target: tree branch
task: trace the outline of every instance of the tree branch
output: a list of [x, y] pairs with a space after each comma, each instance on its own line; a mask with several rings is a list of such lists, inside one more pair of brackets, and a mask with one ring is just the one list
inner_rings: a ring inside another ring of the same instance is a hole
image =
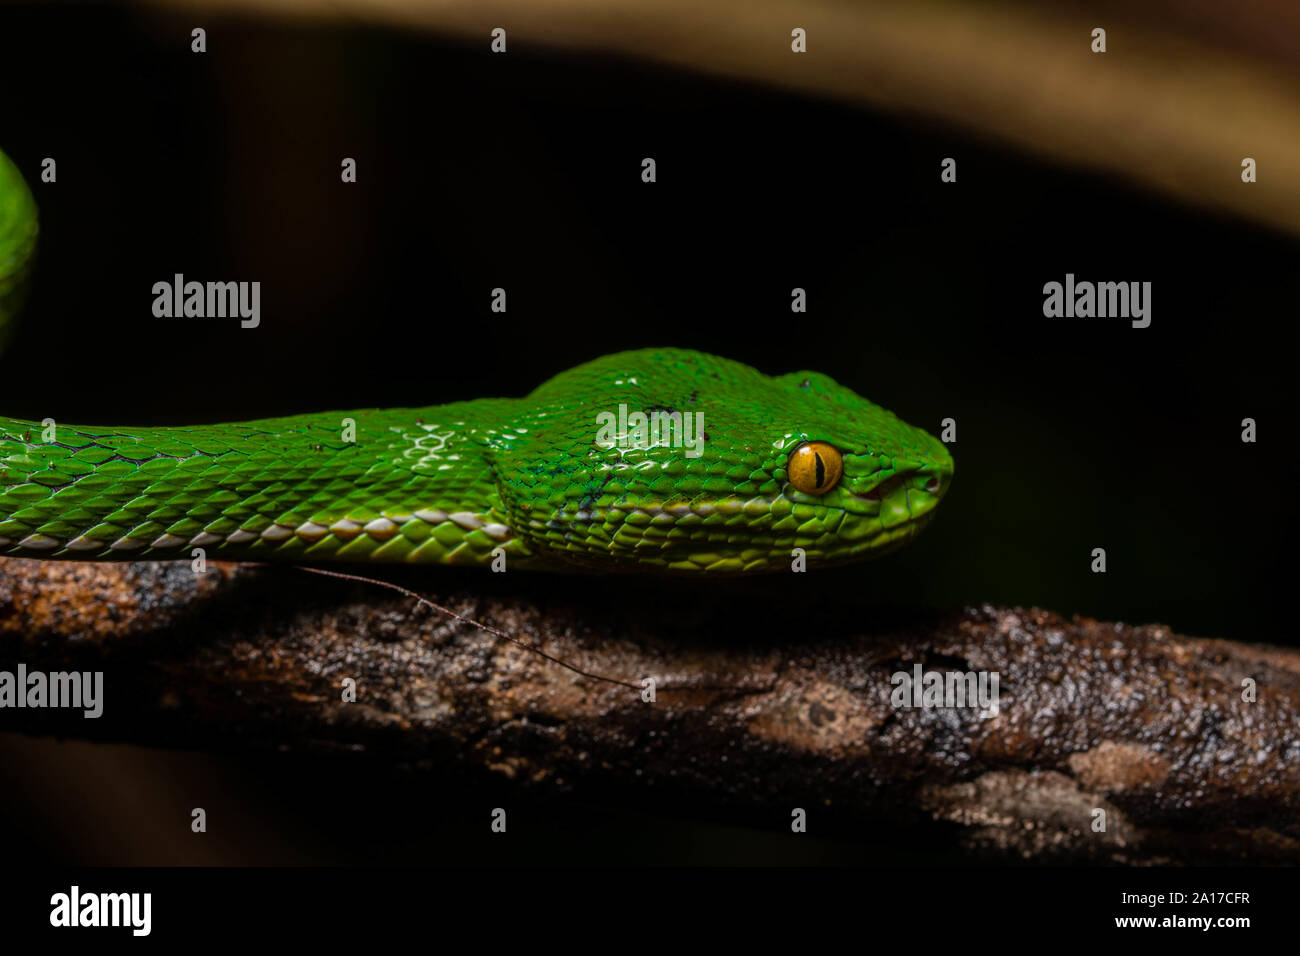
[[[740, 808], [788, 819], [795, 807], [950, 842], [996, 857], [1133, 862], [1300, 861], [1300, 653], [1287, 649], [1181, 637], [1162, 627], [1069, 621], [1047, 611], [985, 607], [945, 620], [844, 627], [819, 622], [809, 642], [802, 610], [713, 589], [707, 602], [644, 580], [571, 579], [545, 575], [425, 572], [414, 589], [437, 585], [440, 603], [510, 632], [585, 670], [633, 682], [655, 677], [657, 701], [644, 702], [639, 691], [578, 676], [551, 662], [368, 585], [322, 579], [291, 569], [216, 564], [199, 576], [185, 564], [94, 565], [0, 560], [0, 669], [105, 671], [105, 718], [90, 721], [65, 710], [0, 711], [7, 726], [28, 731], [188, 747], [366, 750], [391, 760], [486, 768], [527, 787], [598, 792], [617, 800]], [[897, 708], [891, 676], [924, 670], [997, 672], [1000, 713], [984, 720], [974, 708]], [[346, 677], [357, 681], [356, 703], [341, 701]], [[1243, 701], [1242, 680], [1257, 681], [1258, 700]], [[1104, 833], [1091, 829], [1098, 808], [1107, 814]]]

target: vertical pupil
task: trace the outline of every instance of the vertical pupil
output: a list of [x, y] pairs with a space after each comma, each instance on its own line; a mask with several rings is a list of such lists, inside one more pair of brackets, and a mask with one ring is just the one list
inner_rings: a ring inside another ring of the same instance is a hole
[[814, 452], [815, 462], [815, 474], [816, 476], [815, 487], [820, 488], [823, 484], [825, 480], [825, 465], [819, 453]]

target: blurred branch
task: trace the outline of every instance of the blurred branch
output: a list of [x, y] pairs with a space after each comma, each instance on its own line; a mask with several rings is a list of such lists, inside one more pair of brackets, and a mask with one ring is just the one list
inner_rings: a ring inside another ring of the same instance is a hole
[[[229, 12], [342, 21], [357, 18], [464, 37], [488, 50], [490, 30], [505, 27], [512, 52], [537, 47], [610, 52], [682, 68], [802, 91], [950, 123], [964, 131], [1062, 163], [1104, 171], [1189, 204], [1208, 206], [1294, 233], [1300, 228], [1300, 73], [1300, 6], [1270, 0], [1213, 5], [1197, 0], [1154, 0], [1150, 3], [978, 3], [953, 0], [890, 0], [870, 3], [848, 0], [575, 0], [154, 0], [154, 6], [192, 10], [195, 18]], [[1241, 160], [1249, 155], [1259, 163], [1259, 182], [1241, 183]], [[792, 54], [789, 37], [796, 26], [807, 30], [808, 53]], [[1107, 29], [1108, 53], [1090, 52], [1093, 28]]]
[[[1300, 652], [1178, 636], [1164, 628], [1065, 620], [1041, 610], [983, 608], [946, 621], [844, 627], [821, 621], [808, 641], [805, 615], [720, 597], [714, 607], [619, 597], [566, 600], [562, 584], [538, 575], [425, 575], [443, 604], [508, 630], [589, 671], [626, 679], [657, 678], [656, 703], [624, 687], [584, 679], [533, 654], [422, 610], [386, 591], [281, 569], [219, 565], [196, 577], [186, 565], [97, 565], [0, 560], [0, 668], [105, 670], [105, 717], [91, 721], [52, 710], [0, 710], [6, 728], [196, 748], [365, 750], [395, 761], [496, 771], [524, 787], [606, 792], [625, 802], [745, 808], [786, 819], [799, 806], [818, 821], [835, 812], [889, 833], [921, 833], [996, 856], [1078, 861], [1300, 862]], [[891, 674], [927, 669], [998, 672], [1001, 712], [984, 720], [973, 710], [893, 707]], [[341, 702], [342, 681], [357, 681], [357, 702]], [[1243, 701], [1242, 680], [1257, 681], [1258, 701]], [[1091, 830], [1096, 809], [1106, 811], [1106, 832]]]

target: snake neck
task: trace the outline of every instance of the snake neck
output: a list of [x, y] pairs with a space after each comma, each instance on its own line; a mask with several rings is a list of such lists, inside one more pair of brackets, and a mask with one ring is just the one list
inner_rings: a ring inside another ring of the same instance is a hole
[[362, 410], [190, 428], [115, 429], [0, 419], [0, 555], [89, 560], [184, 558], [200, 547], [207, 556], [223, 559], [488, 564], [503, 558], [527, 564], [533, 553], [509, 525], [497, 485], [494, 456], [512, 401], [481, 400], [422, 409]]

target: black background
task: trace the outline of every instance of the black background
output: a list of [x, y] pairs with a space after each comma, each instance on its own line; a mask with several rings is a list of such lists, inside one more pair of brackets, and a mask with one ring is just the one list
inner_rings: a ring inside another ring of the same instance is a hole
[[[726, 599], [809, 608], [824, 625], [991, 601], [1136, 623], [1163, 622], [1181, 633], [1296, 645], [1287, 617], [1297, 470], [1290, 389], [1296, 241], [1082, 172], [1048, 166], [941, 126], [628, 62], [511, 47], [512, 52], [377, 29], [190, 19], [66, 7], [4, 10], [0, 144], [31, 182], [43, 217], [40, 255], [29, 309], [0, 365], [0, 403], [14, 417], [102, 424], [205, 422], [337, 408], [434, 404], [464, 398], [522, 394], [561, 369], [618, 349], [671, 344], [728, 355], [771, 373], [816, 368], [936, 435], [945, 416], [958, 420], [955, 483], [929, 531], [885, 561], [816, 574], [725, 585]], [[9, 737], [4, 747], [28, 785], [3, 796], [3, 818], [31, 820], [62, 786], [76, 790], [93, 761], [107, 760], [102, 786], [165, 792], [191, 807], [185, 780], [207, 776], [254, 825], [204, 862], [273, 862], [598, 859], [733, 862], [872, 859], [869, 833], [791, 840], [782, 821], [664, 820], [642, 810], [532, 797], [525, 811], [551, 821], [553, 834], [489, 852], [456, 831], [479, 826], [499, 781], [442, 781], [436, 773], [339, 766], [302, 757], [211, 757]], [[127, 813], [104, 842], [66, 822], [84, 811], [66, 805], [13, 838], [68, 862], [199, 862]], [[190, 278], [261, 281], [263, 325], [154, 319], [151, 286], [179, 272]], [[1044, 319], [1042, 286], [1070, 272], [1081, 279], [1152, 281], [1153, 323]], [[686, 601], [710, 599], [700, 583], [601, 582], [631, 603], [668, 589]], [[351, 813], [391, 818], [376, 832], [347, 830]], [[190, 53], [190, 28], [208, 27], [208, 53]], [[789, 312], [793, 286], [808, 289], [809, 314]], [[42, 157], [57, 158], [58, 184], [38, 182]], [[342, 157], [358, 159], [359, 183], [340, 183]], [[508, 289], [508, 314], [488, 310], [494, 286]], [[940, 183], [939, 162], [958, 158], [958, 183]], [[1090, 573], [1092, 548], [1107, 549], [1109, 573]], [[1242, 418], [1259, 421], [1259, 443], [1240, 442]], [[658, 183], [640, 182], [642, 157], [657, 159]], [[1221, 189], [1246, 189], [1229, 165]]]

